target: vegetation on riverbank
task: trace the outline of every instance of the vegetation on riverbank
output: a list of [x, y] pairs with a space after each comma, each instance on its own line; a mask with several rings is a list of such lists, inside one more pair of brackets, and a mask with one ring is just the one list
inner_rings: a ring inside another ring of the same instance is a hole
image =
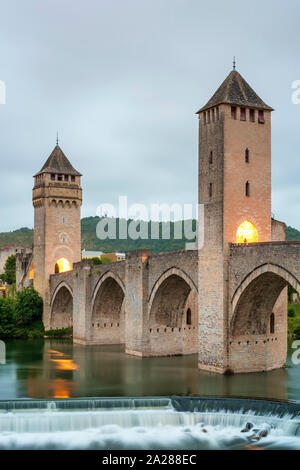
[[1, 280], [9, 285], [12, 285], [16, 283], [16, 255], [12, 255], [7, 258], [7, 259], [5, 263], [3, 272], [0, 276], [0, 280]]
[[65, 338], [72, 337], [73, 332], [73, 328], [72, 327], [68, 327], [68, 328], [59, 329], [51, 330], [46, 330], [44, 333], [44, 337], [55, 338]]
[[0, 298], [0, 338], [40, 338], [44, 336], [44, 328], [42, 320], [43, 302], [40, 296], [31, 286], [6, 298]]
[[288, 336], [292, 338], [293, 337], [300, 338], [300, 304], [289, 304], [288, 307]]

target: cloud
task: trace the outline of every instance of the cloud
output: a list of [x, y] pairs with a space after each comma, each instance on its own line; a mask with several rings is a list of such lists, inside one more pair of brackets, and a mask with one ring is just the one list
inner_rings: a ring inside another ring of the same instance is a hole
[[300, 7], [298, 0], [290, 0], [288, 9], [280, 0], [253, 1], [247, 5], [236, 0], [204, 2], [197, 0], [143, 0], [97, 0], [77, 1], [63, 0], [25, 1], [12, 0], [1, 5], [0, 32], [0, 79], [7, 83], [7, 104], [0, 106], [1, 179], [0, 231], [33, 225], [33, 210], [31, 204], [32, 175], [42, 166], [55, 144], [56, 130], [60, 131], [60, 145], [75, 167], [83, 173], [84, 202], [83, 215], [95, 215], [96, 206], [103, 202], [115, 202], [120, 194], [127, 195], [133, 203], [170, 202], [195, 203], [197, 199], [197, 110], [213, 93], [231, 69], [232, 56], [236, 54], [238, 69], [266, 102], [276, 108], [273, 119], [273, 210], [279, 218], [300, 229], [297, 176], [300, 168], [298, 134], [300, 107], [291, 103], [291, 82], [300, 78], [300, 67], [298, 59], [298, 22]]

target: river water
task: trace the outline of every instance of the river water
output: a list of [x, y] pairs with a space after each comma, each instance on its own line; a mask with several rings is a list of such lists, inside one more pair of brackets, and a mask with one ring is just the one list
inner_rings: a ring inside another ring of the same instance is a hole
[[[300, 366], [292, 365], [290, 350], [285, 369], [265, 373], [225, 376], [205, 373], [197, 370], [197, 355], [163, 358], [138, 358], [125, 355], [123, 346], [87, 346], [73, 345], [70, 340], [7, 340], [6, 364], [0, 366], [0, 449], [214, 449], [300, 449]], [[251, 398], [287, 401], [291, 404], [251, 400]]]
[[5, 365], [0, 365], [0, 400], [23, 398], [62, 398], [85, 397], [168, 396], [174, 395], [193, 396], [237, 397], [300, 401], [300, 365], [292, 365], [289, 352], [287, 363], [289, 367], [280, 370], [263, 373], [245, 374], [226, 376], [205, 373], [197, 370], [197, 355], [159, 358], [139, 358], [125, 355], [123, 346], [116, 345], [92, 346], [73, 345], [70, 340], [11, 340], [6, 343], [7, 352]]

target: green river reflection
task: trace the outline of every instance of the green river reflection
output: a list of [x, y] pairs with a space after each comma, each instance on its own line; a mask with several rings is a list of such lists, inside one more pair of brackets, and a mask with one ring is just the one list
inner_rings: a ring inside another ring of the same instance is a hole
[[0, 399], [35, 398], [92, 397], [182, 395], [258, 398], [300, 401], [300, 366], [291, 365], [290, 352], [286, 363], [291, 367], [271, 372], [225, 376], [205, 373], [197, 370], [197, 355], [159, 358], [146, 358], [142, 359], [125, 355], [123, 346], [116, 345], [92, 346], [73, 345], [70, 340], [11, 340], [6, 342], [6, 365], [0, 365]]

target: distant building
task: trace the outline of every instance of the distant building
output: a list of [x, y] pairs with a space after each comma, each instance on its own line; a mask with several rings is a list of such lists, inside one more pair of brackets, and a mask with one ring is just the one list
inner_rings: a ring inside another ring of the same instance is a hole
[[116, 262], [125, 260], [126, 256], [126, 254], [125, 253], [121, 253], [115, 252], [117, 253], [102, 253], [104, 254], [100, 257], [103, 258], [110, 259], [112, 263], [113, 262]]
[[4, 271], [4, 267], [7, 260], [9, 256], [14, 255], [18, 253], [21, 253], [24, 249], [23, 253], [28, 254], [32, 252], [32, 248], [26, 247], [19, 245], [15, 245], [17, 246], [7, 246], [0, 250], [0, 273], [1, 275]]
[[101, 251], [92, 251], [82, 250], [82, 258], [85, 258], [89, 259], [94, 258], [96, 257], [100, 259], [104, 258], [108, 259], [112, 262], [115, 262], [125, 260], [126, 256], [125, 253], [104, 253]]
[[98, 257], [100, 258], [103, 254], [103, 252], [101, 251], [88, 251], [84, 249], [83, 251], [82, 249], [82, 258], [86, 258], [90, 259], [91, 258]]

